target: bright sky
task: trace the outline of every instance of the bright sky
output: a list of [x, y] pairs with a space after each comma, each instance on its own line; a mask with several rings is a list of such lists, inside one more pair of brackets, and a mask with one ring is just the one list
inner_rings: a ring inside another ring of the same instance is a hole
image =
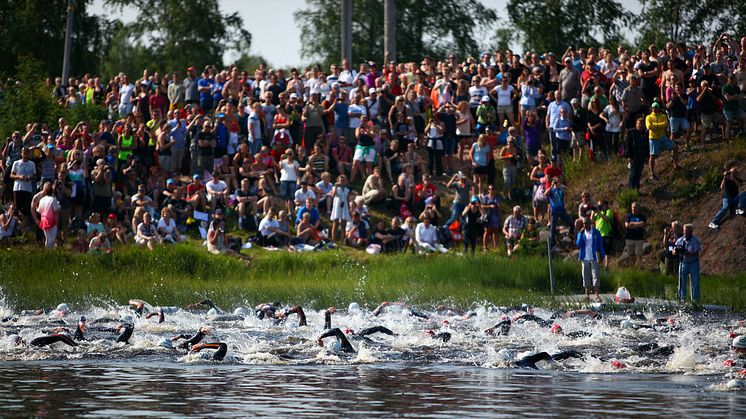
[[[293, 12], [305, 7], [305, 1], [299, 0], [273, 0], [269, 1], [259, 0], [220, 0], [221, 7], [224, 12], [230, 12], [239, 11], [252, 37], [251, 54], [263, 56], [271, 65], [285, 68], [300, 65], [303, 61], [300, 56], [300, 32], [293, 17]], [[499, 16], [506, 16], [504, 10], [508, 0], [482, 0], [482, 3], [497, 10]], [[111, 11], [103, 8], [103, 0], [95, 0], [89, 11], [94, 14], [103, 14], [112, 15]], [[639, 0], [619, 0], [627, 9], [637, 13], [640, 9]], [[126, 21], [132, 21], [136, 15], [132, 10], [124, 12], [122, 18]], [[227, 61], [236, 57], [224, 57]]]

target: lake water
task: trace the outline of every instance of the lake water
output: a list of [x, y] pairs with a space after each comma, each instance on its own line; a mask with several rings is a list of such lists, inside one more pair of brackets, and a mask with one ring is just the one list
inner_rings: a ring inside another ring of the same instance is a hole
[[23, 363], [9, 362], [0, 363], [0, 402], [3, 416], [173, 417], [188, 416], [228, 417], [233, 416], [376, 417], [389, 416], [436, 417], [512, 417], [519, 416], [550, 417], [615, 416], [746, 417], [746, 392], [714, 391], [711, 386], [723, 380], [718, 376], [686, 376], [667, 374], [585, 374], [551, 371], [534, 371], [455, 366], [411, 365], [327, 365], [307, 366], [174, 365], [160, 362], [44, 361]]

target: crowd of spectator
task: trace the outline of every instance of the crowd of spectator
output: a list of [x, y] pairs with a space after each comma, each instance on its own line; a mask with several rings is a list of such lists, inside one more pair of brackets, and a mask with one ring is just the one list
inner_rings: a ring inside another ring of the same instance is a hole
[[705, 146], [715, 135], [727, 141], [743, 129], [746, 118], [746, 37], [737, 41], [725, 33], [709, 45], [666, 44], [660, 51], [654, 46], [634, 52], [622, 48], [569, 48], [563, 52], [483, 52], [479, 58], [448, 56], [440, 62], [426, 56], [419, 62], [378, 64], [371, 61], [353, 67], [350, 62], [285, 71], [260, 65], [252, 74], [239, 68], [193, 67], [168, 73], [146, 70], [136, 79], [122, 73], [106, 81], [96, 76], [50, 80], [51, 95], [64, 107], [104, 106], [109, 118], [99, 121], [59, 121], [53, 126], [31, 120], [23, 131], [14, 132], [3, 147], [1, 164], [4, 175], [3, 212], [0, 216], [0, 236], [4, 241], [22, 229], [33, 230], [47, 248], [64, 242], [83, 252], [109, 252], [113, 246], [133, 242], [148, 248], [200, 236], [210, 252], [239, 254], [248, 242], [265, 247], [313, 250], [342, 244], [374, 253], [399, 251], [446, 252], [462, 244], [464, 252], [504, 248], [510, 256], [527, 240], [536, 240], [545, 225], [552, 245], [559, 244], [558, 234], [567, 234], [571, 243], [585, 244], [581, 230], [593, 227], [607, 252], [582, 252], [581, 256], [608, 259], [614, 237], [625, 240], [625, 255], [642, 253], [646, 222], [637, 203], [618, 221], [608, 202], [583, 192], [576, 215], [567, 209], [563, 175], [566, 162], [588, 159], [598, 164], [614, 159], [629, 159], [629, 188], [640, 188], [647, 164], [651, 182], [658, 176], [657, 157], [671, 149], [672, 170], [679, 170], [679, 149]]

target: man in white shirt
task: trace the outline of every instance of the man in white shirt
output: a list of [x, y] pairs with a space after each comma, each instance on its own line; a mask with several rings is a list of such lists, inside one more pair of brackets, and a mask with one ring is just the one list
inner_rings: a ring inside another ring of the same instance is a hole
[[219, 177], [215, 176], [211, 181], [206, 184], [207, 197], [208, 201], [211, 205], [211, 208], [214, 210], [219, 207], [224, 207], [227, 201], [229, 193], [228, 185], [222, 180]]
[[120, 100], [118, 109], [120, 117], [124, 117], [131, 113], [132, 113], [132, 98], [134, 94], [134, 85], [129, 82], [127, 75], [122, 75], [122, 85], [119, 91], [119, 96]]
[[307, 201], [305, 200], [310, 198], [313, 202], [316, 202], [316, 195], [314, 191], [308, 187], [308, 184], [306, 180], [302, 180], [300, 184], [300, 189], [296, 190], [294, 196], [294, 201], [297, 208], [302, 205]]

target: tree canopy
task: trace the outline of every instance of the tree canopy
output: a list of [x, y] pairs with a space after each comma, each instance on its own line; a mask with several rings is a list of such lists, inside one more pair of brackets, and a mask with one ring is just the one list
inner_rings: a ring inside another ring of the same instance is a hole
[[[439, 56], [451, 52], [461, 55], [478, 55], [480, 48], [486, 46], [480, 44], [478, 34], [497, 21], [496, 11], [485, 6], [478, 0], [432, 0], [425, 3], [414, 0], [398, 0], [396, 4], [396, 29], [397, 61], [419, 60], [423, 55]], [[340, 36], [341, 12], [338, 0], [306, 0], [306, 7], [295, 12], [294, 16], [301, 29], [302, 56], [307, 59], [320, 61], [326, 63], [339, 61], [341, 46]], [[352, 18], [352, 52], [353, 62], [368, 60], [380, 61], [383, 57], [384, 45], [383, 33], [384, 11], [383, 0], [360, 0], [353, 3]]]

